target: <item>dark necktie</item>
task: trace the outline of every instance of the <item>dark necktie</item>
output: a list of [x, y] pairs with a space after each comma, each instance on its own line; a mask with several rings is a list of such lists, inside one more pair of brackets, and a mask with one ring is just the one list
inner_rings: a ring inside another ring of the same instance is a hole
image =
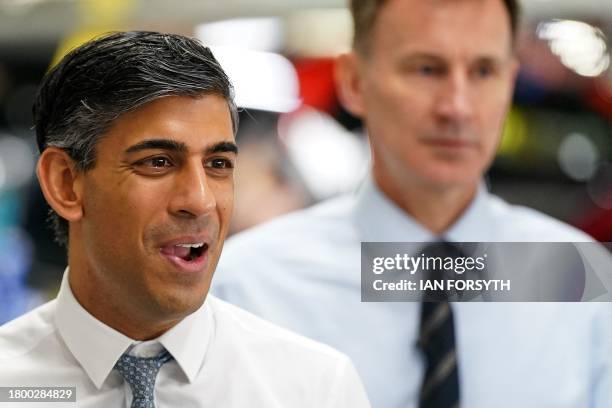
[[131, 408], [155, 408], [154, 391], [156, 377], [162, 365], [173, 359], [172, 355], [164, 349], [155, 357], [147, 358], [135, 357], [124, 353], [117, 362], [115, 368], [129, 385], [133, 395], [133, 399], [131, 404]]
[[[418, 345], [423, 354], [425, 361], [425, 373], [420, 392], [419, 408], [451, 408], [460, 406], [459, 379], [457, 365], [457, 356], [455, 346], [455, 337], [453, 313], [449, 303], [449, 293], [445, 291], [430, 291], [425, 293], [422, 305], [419, 340]], [[461, 256], [461, 251], [453, 245], [446, 242], [437, 242], [424, 247], [423, 254], [428, 257], [456, 257]], [[446, 278], [443, 270], [430, 270], [426, 276], [430, 279], [442, 280]]]

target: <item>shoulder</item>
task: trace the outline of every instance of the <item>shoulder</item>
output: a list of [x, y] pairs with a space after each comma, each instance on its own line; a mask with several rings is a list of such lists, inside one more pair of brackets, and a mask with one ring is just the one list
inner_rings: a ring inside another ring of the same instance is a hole
[[[229, 239], [224, 246], [213, 282], [213, 292], [225, 299], [229, 299], [229, 292], [249, 287], [251, 291], [249, 297], [261, 295], [255, 288], [266, 292], [272, 286], [292, 287], [296, 285], [301, 286], [303, 279], [310, 281], [314, 276], [327, 275], [330, 268], [344, 270], [347, 258], [352, 259], [359, 246], [358, 234], [352, 220], [354, 196], [343, 196], [328, 200], [309, 208], [283, 216], [264, 224], [238, 234]], [[236, 296], [231, 301], [237, 301]]]
[[55, 299], [11, 321], [0, 327], [0, 360], [15, 358], [22, 356], [30, 352], [34, 349], [45, 339], [56, 332], [56, 328], [54, 320], [55, 312]]
[[227, 340], [231, 343], [238, 339], [238, 348], [245, 348], [249, 353], [254, 352], [263, 356], [272, 356], [276, 359], [290, 359], [293, 365], [301, 362], [302, 365], [321, 365], [327, 367], [346, 364], [350, 362], [349, 358], [344, 354], [326, 345], [307, 338], [276, 325], [257, 316], [245, 310], [224, 301], [209, 294], [207, 300], [213, 310], [217, 327], [221, 327], [221, 331], [233, 336]]
[[342, 196], [337, 198], [324, 201], [307, 208], [290, 213], [240, 233], [230, 239], [227, 243], [231, 246], [238, 246], [245, 243], [276, 241], [283, 240], [290, 236], [300, 235], [299, 236], [320, 234], [338, 228], [347, 227], [349, 223], [351, 210], [353, 206], [354, 198], [351, 196]]
[[580, 230], [566, 223], [533, 209], [524, 206], [512, 205], [497, 196], [490, 195], [488, 203], [489, 209], [494, 219], [497, 220], [497, 226], [503, 235], [509, 237], [505, 240], [528, 241], [557, 242], [589, 242], [594, 241], [592, 237]]
[[293, 263], [297, 260], [311, 257], [314, 253], [318, 254], [325, 253], [329, 248], [341, 246], [347, 242], [353, 242], [357, 236], [351, 217], [355, 199], [351, 196], [344, 196], [325, 201], [308, 208], [285, 215], [235, 235], [226, 241], [219, 265], [220, 270], [235, 267], [244, 268], [244, 258], [255, 264], [261, 263], [269, 264], [272, 259], [278, 262], [289, 259]]
[[212, 311], [215, 327], [214, 355], [227, 366], [235, 365], [241, 367], [237, 375], [245, 383], [256, 381], [261, 388], [269, 390], [283, 400], [282, 406], [369, 407], [362, 383], [350, 359], [344, 354], [328, 346], [286, 330], [237, 307], [209, 295], [207, 302]]

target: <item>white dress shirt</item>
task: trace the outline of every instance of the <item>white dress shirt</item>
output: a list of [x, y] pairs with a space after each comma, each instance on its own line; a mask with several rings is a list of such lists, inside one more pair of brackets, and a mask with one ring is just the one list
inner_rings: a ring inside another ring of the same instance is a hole
[[[238, 235], [226, 243], [213, 284], [213, 293], [278, 324], [339, 349], [350, 356], [364, 381], [373, 406], [377, 408], [416, 408], [424, 369], [423, 358], [416, 345], [419, 332], [420, 306], [419, 302], [397, 303], [361, 303], [360, 242], [427, 242], [436, 238], [381, 193], [370, 178], [356, 194], [335, 199], [276, 220]], [[461, 406], [471, 408], [607, 408], [612, 406], [612, 303], [453, 303], [460, 379]], [[471, 205], [443, 237], [455, 242], [575, 242], [592, 241], [587, 235], [550, 217], [527, 208], [509, 205], [481, 187]]]
[[[147, 357], [156, 355], [163, 346], [175, 358], [161, 367], [155, 386], [156, 408], [178, 407], [182, 408], [209, 407], [239, 408], [310, 407], [370, 407], [363, 387], [349, 359], [331, 348], [286, 331], [209, 295], [203, 306], [157, 339], [144, 342], [134, 341], [94, 318], [77, 302], [70, 289], [66, 272], [57, 299], [46, 304], [0, 328], [0, 386], [76, 386], [77, 403], [48, 403], [53, 407], [129, 407], [132, 399], [130, 387], [113, 367], [121, 355], [127, 350], [133, 355]], [[0, 403], [0, 407], [18, 406], [42, 407], [42, 403]]]

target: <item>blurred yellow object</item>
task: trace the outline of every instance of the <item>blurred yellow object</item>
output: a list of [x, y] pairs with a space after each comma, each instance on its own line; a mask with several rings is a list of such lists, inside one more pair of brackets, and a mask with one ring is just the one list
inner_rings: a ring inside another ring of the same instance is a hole
[[132, 10], [134, 5], [137, 4], [137, 0], [81, 0], [77, 2], [82, 25], [110, 24], [119, 22], [129, 15]]
[[510, 157], [520, 152], [526, 145], [528, 132], [526, 120], [521, 110], [515, 106], [513, 106], [508, 115], [505, 123], [499, 148], [497, 152], [498, 156]]
[[54, 66], [70, 51], [88, 41], [103, 34], [125, 28], [127, 18], [139, 0], [81, 0], [77, 2], [79, 18], [76, 30], [65, 37], [58, 46], [49, 68]]

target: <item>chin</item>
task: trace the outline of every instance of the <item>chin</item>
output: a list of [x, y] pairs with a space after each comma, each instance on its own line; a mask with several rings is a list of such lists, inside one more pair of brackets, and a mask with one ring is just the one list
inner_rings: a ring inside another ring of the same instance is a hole
[[438, 169], [434, 171], [428, 172], [422, 175], [422, 179], [425, 180], [428, 185], [442, 189], [457, 188], [472, 188], [480, 183], [482, 176], [482, 172], [477, 172], [472, 169], [457, 168], [446, 169]]
[[159, 312], [167, 316], [184, 317], [194, 312], [201, 307], [205, 300], [208, 292], [207, 290], [202, 293], [202, 291], [188, 291], [191, 293], [185, 293], [185, 289], [176, 291], [161, 293], [156, 296], [155, 302], [157, 305]]

